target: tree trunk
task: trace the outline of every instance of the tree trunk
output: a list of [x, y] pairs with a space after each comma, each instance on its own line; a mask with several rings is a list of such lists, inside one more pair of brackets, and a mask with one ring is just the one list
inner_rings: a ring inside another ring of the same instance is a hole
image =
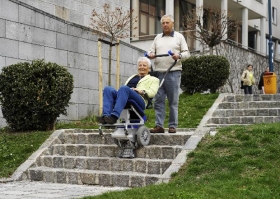
[[210, 55], [213, 55], [213, 47], [210, 47], [209, 45]]
[[[108, 74], [108, 86], [111, 86], [111, 68], [112, 60], [111, 62], [112, 54], [112, 46], [111, 44], [109, 47], [109, 59]], [[110, 43], [112, 44], [112, 42]]]

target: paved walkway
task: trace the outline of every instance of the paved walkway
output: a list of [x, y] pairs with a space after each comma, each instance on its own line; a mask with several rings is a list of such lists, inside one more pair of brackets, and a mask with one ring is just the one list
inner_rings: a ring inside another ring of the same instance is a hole
[[0, 183], [0, 199], [58, 199], [74, 199], [81, 198], [85, 196], [92, 196], [100, 194], [111, 191], [123, 190], [128, 188], [114, 187], [91, 186], [83, 185], [62, 184], [50, 183], [39, 182], [21, 181], [16, 182]]

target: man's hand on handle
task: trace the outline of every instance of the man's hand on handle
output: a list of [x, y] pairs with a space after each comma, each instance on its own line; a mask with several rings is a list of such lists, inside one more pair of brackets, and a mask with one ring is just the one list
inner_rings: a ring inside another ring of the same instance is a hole
[[147, 54], [150, 59], [154, 59], [155, 58], [155, 54], [151, 52]]

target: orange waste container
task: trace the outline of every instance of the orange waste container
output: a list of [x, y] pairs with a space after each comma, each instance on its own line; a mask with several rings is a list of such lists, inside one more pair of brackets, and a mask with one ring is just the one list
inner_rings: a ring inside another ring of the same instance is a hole
[[265, 94], [276, 94], [277, 92], [277, 81], [276, 74], [272, 72], [266, 72], [268, 73], [264, 73], [263, 78], [264, 86], [264, 90]]

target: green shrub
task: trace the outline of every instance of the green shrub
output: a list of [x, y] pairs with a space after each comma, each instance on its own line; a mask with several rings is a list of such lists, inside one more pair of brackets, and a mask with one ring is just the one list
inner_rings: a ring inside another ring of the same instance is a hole
[[44, 60], [35, 60], [31, 63], [25, 62], [12, 65], [3, 68], [2, 72], [0, 75], [0, 100], [2, 107], [2, 112], [7, 123], [12, 129], [25, 131], [28, 130], [53, 130], [56, 119], [60, 114], [66, 114], [66, 107], [68, 106], [73, 90], [73, 76], [65, 68], [54, 63], [45, 63]]
[[210, 89], [213, 94], [217, 89], [225, 84], [229, 76], [230, 65], [228, 61], [225, 57], [212, 55], [206, 55], [204, 56], [196, 57], [192, 57], [183, 62], [183, 69], [182, 73], [181, 86], [184, 92], [191, 94], [197, 92], [201, 92]]

